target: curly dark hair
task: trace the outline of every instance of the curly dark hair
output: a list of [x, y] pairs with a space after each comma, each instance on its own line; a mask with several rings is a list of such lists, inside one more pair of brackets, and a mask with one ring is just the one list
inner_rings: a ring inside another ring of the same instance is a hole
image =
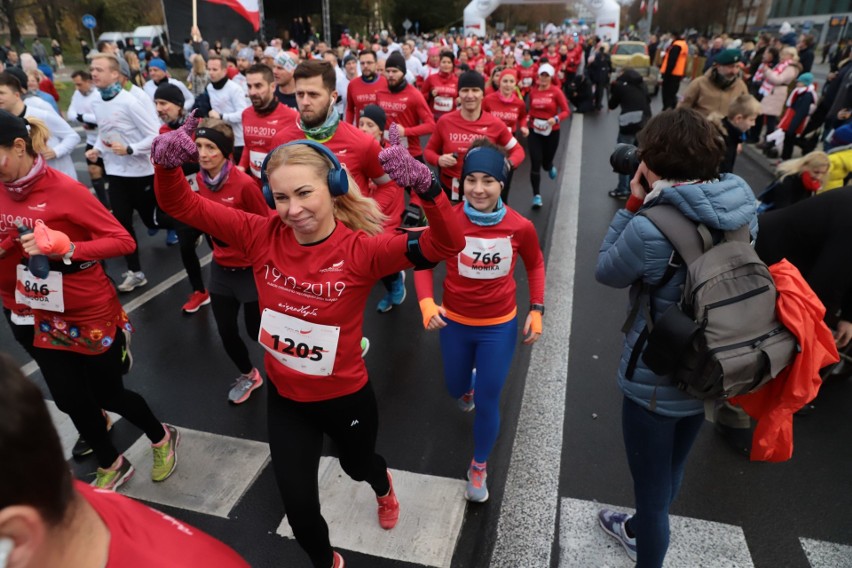
[[717, 128], [701, 114], [692, 109], [679, 108], [664, 111], [652, 118], [637, 136], [639, 145], [640, 156], [650, 170], [664, 179], [675, 181], [700, 180], [710, 180], [718, 177], [720, 165], [723, 159], [726, 148], [725, 142]]

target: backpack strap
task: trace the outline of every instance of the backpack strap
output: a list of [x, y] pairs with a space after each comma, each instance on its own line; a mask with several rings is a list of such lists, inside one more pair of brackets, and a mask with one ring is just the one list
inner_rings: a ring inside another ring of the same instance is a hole
[[696, 223], [689, 219], [679, 210], [675, 207], [670, 205], [658, 205], [641, 210], [638, 214], [644, 216], [649, 219], [673, 246], [685, 263], [689, 265], [713, 246], [713, 237], [709, 230], [704, 224]]
[[747, 224], [731, 231], [725, 231], [724, 235], [726, 241], [731, 242], [739, 241], [740, 242], [751, 243], [751, 235], [749, 229], [749, 225]]

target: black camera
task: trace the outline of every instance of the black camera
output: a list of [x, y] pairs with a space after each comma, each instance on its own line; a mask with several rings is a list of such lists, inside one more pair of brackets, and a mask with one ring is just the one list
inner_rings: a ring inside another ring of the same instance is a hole
[[639, 155], [638, 148], [634, 145], [622, 143], [618, 143], [610, 158], [610, 163], [613, 171], [619, 174], [633, 176], [635, 175], [641, 162]]

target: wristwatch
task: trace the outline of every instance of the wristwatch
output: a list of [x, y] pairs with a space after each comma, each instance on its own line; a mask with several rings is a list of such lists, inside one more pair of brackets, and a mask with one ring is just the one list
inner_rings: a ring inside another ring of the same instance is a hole
[[76, 248], [75, 244], [71, 241], [69, 250], [62, 258], [64, 265], [71, 265], [71, 260], [75, 252]]
[[126, 154], [129, 155], [133, 155], [134, 151], [132, 147], [128, 145], [126, 147]]
[[545, 306], [542, 304], [530, 304], [530, 311], [537, 311], [544, 315], [545, 311]]

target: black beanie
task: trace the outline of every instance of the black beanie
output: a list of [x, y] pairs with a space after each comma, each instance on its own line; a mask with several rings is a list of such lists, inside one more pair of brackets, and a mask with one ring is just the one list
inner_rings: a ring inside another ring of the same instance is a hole
[[173, 103], [182, 108], [183, 108], [185, 102], [185, 98], [180, 88], [173, 84], [168, 82], [167, 82], [160, 85], [155, 91], [154, 100], [164, 100]]
[[7, 75], [13, 77], [17, 80], [21, 87], [21, 92], [25, 94], [28, 89], [28, 77], [24, 71], [20, 68], [13, 66], [8, 66], [4, 71]]
[[380, 106], [373, 104], [369, 104], [362, 109], [360, 115], [371, 120], [379, 127], [381, 131], [384, 131], [386, 126], [386, 113]]
[[29, 139], [29, 133], [27, 127], [28, 124], [26, 120], [4, 110], [0, 110], [0, 146], [9, 146], [16, 138]]
[[405, 60], [403, 56], [400, 52], [395, 51], [390, 54], [386, 60], [385, 67], [386, 69], [391, 68], [395, 68], [405, 73], [406, 71], [406, 65]]
[[461, 74], [458, 79], [458, 90], [460, 91], [465, 88], [478, 88], [484, 92], [485, 88], [485, 79], [481, 73], [474, 71], [466, 71]]

